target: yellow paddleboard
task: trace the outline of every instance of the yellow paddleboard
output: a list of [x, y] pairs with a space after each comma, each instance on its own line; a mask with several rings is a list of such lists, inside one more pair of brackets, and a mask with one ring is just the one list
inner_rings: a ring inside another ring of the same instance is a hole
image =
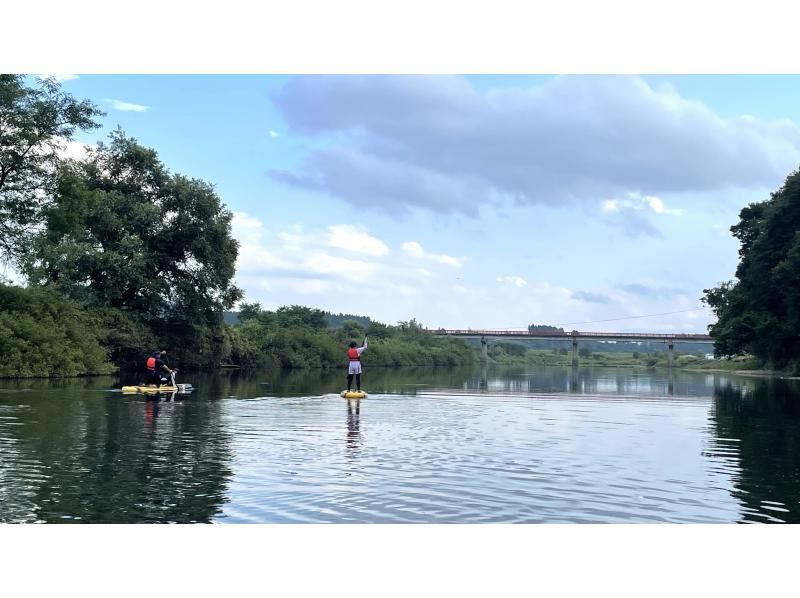
[[153, 386], [123, 386], [121, 390], [122, 393], [143, 393], [166, 392], [177, 392], [178, 388], [174, 386], [161, 386], [157, 387]]
[[342, 398], [353, 399], [359, 399], [367, 397], [367, 393], [360, 391], [342, 391], [340, 395]]

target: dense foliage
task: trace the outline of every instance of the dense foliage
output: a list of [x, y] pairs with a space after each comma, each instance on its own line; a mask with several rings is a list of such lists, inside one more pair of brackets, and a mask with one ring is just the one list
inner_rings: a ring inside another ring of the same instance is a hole
[[98, 126], [94, 119], [103, 114], [90, 102], [77, 100], [60, 90], [59, 84], [52, 80], [38, 80], [34, 86], [26, 86], [23, 76], [0, 74], [0, 260], [17, 260], [26, 248], [29, 233], [39, 220], [42, 208], [49, 204], [55, 183], [55, 173], [62, 152], [77, 130], [89, 130]]
[[106, 349], [103, 345], [102, 318], [51, 291], [0, 285], [0, 345], [2, 352], [0, 363], [0, 377], [72, 376], [90, 373], [110, 373], [114, 369], [108, 358]]
[[740, 241], [739, 262], [736, 272], [736, 280], [725, 282], [714, 288], [704, 290], [704, 301], [713, 309], [718, 321], [708, 329], [715, 342], [715, 355], [726, 356], [751, 354], [779, 368], [800, 360], [800, 171], [788, 176], [783, 186], [766, 201], [751, 204], [740, 211], [740, 223], [730, 228], [733, 235]]

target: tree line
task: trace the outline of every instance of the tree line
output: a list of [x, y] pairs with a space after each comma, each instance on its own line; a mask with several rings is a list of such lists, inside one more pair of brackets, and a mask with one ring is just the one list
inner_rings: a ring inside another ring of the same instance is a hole
[[709, 305], [717, 317], [717, 322], [709, 327], [709, 334], [713, 337], [715, 354], [723, 358], [750, 354], [763, 361], [768, 367], [787, 370], [800, 375], [800, 171], [795, 171], [786, 178], [784, 184], [765, 201], [751, 203], [740, 211], [739, 222], [731, 227], [731, 233], [740, 241], [739, 260], [734, 280], [723, 282], [715, 287], [704, 290], [703, 301]]

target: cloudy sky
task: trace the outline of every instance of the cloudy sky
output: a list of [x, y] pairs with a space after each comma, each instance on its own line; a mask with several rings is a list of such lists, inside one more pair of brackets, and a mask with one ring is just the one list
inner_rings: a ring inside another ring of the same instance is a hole
[[127, 76], [63, 77], [64, 89], [95, 101], [107, 112], [103, 130], [79, 138], [93, 144], [117, 126], [156, 150], [171, 170], [209, 180], [235, 215], [234, 234], [241, 243], [237, 279], [249, 299], [270, 308], [297, 303], [333, 311], [367, 315], [389, 324], [414, 317], [429, 327], [523, 328], [530, 323], [556, 324], [582, 330], [703, 332], [712, 319], [699, 302], [703, 289], [733, 277], [739, 248], [728, 232], [742, 206], [765, 199], [800, 162], [800, 80], [796, 77], [740, 76], [637, 77], [633, 76]]

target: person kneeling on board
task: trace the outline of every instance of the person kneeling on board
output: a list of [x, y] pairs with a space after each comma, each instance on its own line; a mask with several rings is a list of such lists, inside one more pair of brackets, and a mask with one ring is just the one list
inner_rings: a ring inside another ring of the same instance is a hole
[[164, 361], [166, 357], [166, 351], [154, 351], [150, 357], [146, 360], [146, 365], [148, 376], [146, 384], [154, 386], [160, 386], [162, 383], [161, 371], [165, 371], [171, 375], [172, 371]]
[[367, 349], [367, 339], [366, 336], [361, 347], [357, 347], [357, 343], [354, 341], [350, 341], [350, 347], [347, 352], [349, 362], [347, 378], [347, 392], [350, 392], [354, 375], [356, 380], [357, 391], [360, 392], [362, 367], [361, 360], [361, 355], [363, 351]]

